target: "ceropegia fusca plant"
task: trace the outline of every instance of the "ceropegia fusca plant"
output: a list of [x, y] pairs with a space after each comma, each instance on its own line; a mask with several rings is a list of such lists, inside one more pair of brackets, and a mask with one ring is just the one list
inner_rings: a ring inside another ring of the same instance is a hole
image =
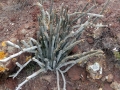
[[[15, 74], [11, 75], [10, 76], [14, 78], [18, 76], [18, 75], [31, 61], [35, 62], [39, 65], [40, 69], [29, 76], [21, 83], [16, 88], [16, 90], [20, 90], [24, 84], [28, 82], [31, 79], [43, 72], [47, 72], [48, 70], [52, 71], [56, 73], [57, 81], [57, 86], [58, 90], [60, 90], [59, 77], [61, 74], [63, 81], [63, 90], [66, 90], [66, 82], [64, 74], [73, 66], [78, 63], [81, 63], [87, 60], [89, 57], [97, 55], [101, 55], [104, 53], [100, 50], [92, 50], [87, 52], [70, 55], [69, 54], [75, 45], [79, 44], [82, 40], [79, 39], [79, 38], [85, 29], [86, 28], [90, 26], [92, 26], [98, 28], [104, 25], [97, 25], [93, 24], [93, 17], [103, 17], [103, 15], [91, 13], [88, 13], [96, 6], [93, 6], [88, 10], [85, 12], [75, 12], [70, 14], [69, 15], [67, 6], [64, 10], [63, 5], [64, 7], [63, 3], [61, 7], [60, 13], [55, 13], [55, 12], [51, 7], [50, 12], [45, 11], [42, 5], [38, 2], [37, 4], [40, 8], [41, 12], [40, 16], [38, 16], [39, 24], [39, 30], [37, 33], [37, 39], [31, 38], [27, 43], [25, 40], [21, 40], [22, 46], [20, 46], [16, 44], [9, 41], [6, 41], [6, 44], [18, 49], [19, 51], [18, 53], [14, 53], [14, 54], [1, 60], [0, 61], [1, 62], [7, 62], [13, 58], [19, 56], [25, 52], [28, 52], [33, 54], [33, 57], [26, 62], [26, 63], [22, 65], [18, 62], [16, 62], [16, 65], [20, 68]], [[76, 21], [84, 16], [86, 16], [84, 15], [89, 16], [88, 18], [85, 22], [76, 25]], [[63, 69], [61, 70], [62, 67], [65, 67], [64, 71]]]

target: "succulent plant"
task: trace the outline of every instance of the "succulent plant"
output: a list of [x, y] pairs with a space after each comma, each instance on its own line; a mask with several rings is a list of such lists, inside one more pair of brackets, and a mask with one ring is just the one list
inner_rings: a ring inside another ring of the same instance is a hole
[[[32, 61], [36, 62], [39, 65], [40, 69], [29, 76], [20, 84], [19, 83], [18, 87], [15, 89], [18, 90], [26, 83], [32, 78], [38, 75], [43, 72], [47, 72], [49, 70], [55, 72], [57, 77], [57, 84], [58, 90], [60, 90], [59, 79], [59, 75], [61, 74], [63, 81], [63, 90], [66, 90], [66, 82], [64, 74], [65, 73], [76, 64], [79, 63], [79, 64], [87, 60], [89, 57], [97, 55], [101, 55], [104, 53], [100, 50], [92, 50], [87, 52], [70, 55], [69, 54], [72, 50], [74, 46], [82, 42], [84, 40], [80, 40], [79, 38], [82, 34], [85, 29], [86, 28], [90, 26], [101, 27], [96, 25], [95, 25], [92, 23], [93, 17], [103, 17], [103, 15], [96, 14], [92, 13], [88, 13], [94, 8], [94, 6], [85, 12], [77, 12], [70, 14], [69, 15], [67, 6], [64, 10], [63, 5], [64, 7], [63, 3], [61, 7], [60, 13], [57, 13], [53, 10], [51, 5], [50, 12], [45, 11], [43, 7], [40, 3], [38, 3], [36, 4], [40, 7], [41, 13], [38, 17], [39, 23], [39, 29], [37, 33], [36, 39], [32, 38], [27, 42], [25, 40], [21, 40], [22, 46], [20, 46], [9, 41], [6, 41], [6, 44], [10, 46], [14, 47], [20, 50], [19, 52], [12, 55], [1, 60], [0, 61], [1, 62], [6, 62], [18, 56], [19, 56], [25, 52], [28, 52], [33, 54], [33, 58], [32, 56], [26, 63], [22, 65], [18, 62], [16, 62], [16, 64], [20, 69], [14, 74], [9, 76], [15, 78], [20, 72], [25, 67]], [[77, 24], [76, 26], [76, 21], [80, 18], [84, 16], [89, 16], [87, 20], [81, 24]], [[62, 67], [67, 67], [63, 70], [64, 69], [61, 70]]]

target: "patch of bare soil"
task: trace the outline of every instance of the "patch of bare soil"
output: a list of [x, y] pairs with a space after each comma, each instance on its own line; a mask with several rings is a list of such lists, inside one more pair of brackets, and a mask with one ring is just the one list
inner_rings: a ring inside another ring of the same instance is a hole
[[[105, 57], [100, 58], [96, 57], [90, 58], [89, 62], [86, 63], [80, 66], [79, 64], [73, 67], [65, 74], [67, 82], [67, 90], [120, 90], [120, 71], [119, 60], [116, 60], [112, 51], [112, 49], [116, 47], [119, 48], [120, 46], [120, 0], [110, 0], [110, 1], [107, 7], [103, 12], [104, 18], [100, 19], [99, 22], [104, 24], [109, 26], [108, 27], [100, 29], [99, 31], [95, 31], [90, 28], [90, 29], [85, 31], [82, 37], [86, 41], [82, 43], [74, 48], [73, 53], [79, 52], [83, 52], [88, 51], [92, 48], [98, 49], [102, 49], [105, 53]], [[38, 0], [0, 0], [0, 42], [7, 40], [9, 40], [13, 42], [17, 42], [17, 38], [19, 40], [26, 39], [26, 41], [30, 37], [34, 37], [35, 33], [38, 29], [38, 26], [37, 15], [39, 12], [39, 8], [32, 4]], [[39, 76], [38, 76], [23, 86], [21, 90], [57, 90], [56, 83], [56, 77], [54, 73], [52, 72], [48, 72], [47, 74], [43, 73]], [[105, 3], [106, 0], [58, 0], [54, 0], [54, 7], [58, 10], [60, 9], [60, 5], [64, 2], [65, 5], [68, 5], [69, 9], [69, 12], [72, 12], [76, 11], [79, 6], [80, 10], [81, 11], [86, 4], [89, 3], [87, 9], [95, 3], [94, 1], [96, 1], [97, 7], [91, 12], [98, 13], [99, 13]], [[0, 81], [0, 90], [14, 90], [17, 85], [23, 81], [26, 77], [34, 72], [37, 68], [33, 68], [29, 66], [23, 70], [16, 79], [9, 78]], [[43, 5], [47, 9], [49, 8], [50, 4], [50, 0], [46, 0]], [[94, 66], [98, 65], [99, 63], [99, 71], [95, 72], [92, 68]], [[61, 88], [62, 86], [62, 81], [60, 78], [61, 82]], [[102, 73], [100, 73], [101, 71], [101, 67], [102, 69]], [[2, 50], [1, 45], [0, 48]]]

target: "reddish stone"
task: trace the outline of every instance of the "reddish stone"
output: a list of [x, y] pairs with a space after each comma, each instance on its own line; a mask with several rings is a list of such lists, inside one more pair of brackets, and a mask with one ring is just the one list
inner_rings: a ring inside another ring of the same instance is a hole
[[96, 4], [97, 3], [100, 5], [104, 3], [104, 0], [96, 0]]
[[79, 66], [76, 65], [72, 67], [67, 73], [68, 73], [68, 77], [72, 80], [77, 80], [81, 79], [83, 82], [86, 78], [86, 74], [84, 69]]
[[72, 53], [76, 53], [80, 52], [80, 49], [78, 45], [77, 45], [73, 48]]
[[93, 44], [94, 43], [94, 39], [92, 37], [88, 37], [87, 40], [87, 41], [89, 44]]
[[79, 80], [80, 78], [80, 73], [81, 75], [79, 68], [77, 66], [73, 66], [68, 72], [68, 77], [72, 80]]
[[16, 17], [14, 16], [10, 18], [10, 20], [11, 22], [15, 22], [16, 21]]

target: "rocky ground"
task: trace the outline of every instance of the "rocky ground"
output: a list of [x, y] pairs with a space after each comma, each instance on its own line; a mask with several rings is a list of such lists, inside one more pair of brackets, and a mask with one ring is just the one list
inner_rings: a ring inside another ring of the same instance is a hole
[[[103, 13], [104, 17], [97, 22], [102, 23], [108, 27], [104, 28], [103, 28], [97, 31], [96, 31], [91, 28], [87, 29], [82, 36], [85, 40], [86, 41], [77, 46], [73, 49], [73, 53], [79, 52], [77, 53], [79, 53], [91, 50], [92, 48], [97, 49], [102, 49], [104, 52], [104, 56], [98, 57], [94, 57], [90, 58], [86, 64], [82, 65], [77, 64], [73, 67], [65, 74], [67, 82], [67, 90], [120, 90], [120, 63], [119, 58], [115, 57], [114, 53], [113, 52], [113, 48], [120, 48], [120, 0], [110, 0], [109, 4], [108, 4]], [[35, 33], [38, 29], [37, 13], [38, 14], [39, 13], [39, 9], [36, 5], [35, 7], [34, 4], [38, 0], [0, 0], [0, 42], [4, 41], [9, 40], [13, 42], [17, 42], [17, 40], [21, 40], [24, 39], [26, 40], [30, 38], [28, 37], [35, 37]], [[38, 76], [23, 86], [22, 90], [57, 90], [56, 83], [56, 77], [54, 73], [53, 72], [49, 72], [46, 74], [43, 73], [41, 76]], [[83, 9], [84, 6], [88, 3], [89, 3], [87, 9], [91, 7], [91, 6], [96, 3], [93, 1], [96, 1], [97, 7], [91, 12], [98, 13], [102, 10], [106, 0], [54, 0], [54, 8], [56, 8], [59, 12], [60, 6], [64, 1], [64, 5], [68, 5], [69, 9], [68, 13], [74, 12], [79, 6], [80, 4], [80, 9], [79, 11]], [[26, 77], [34, 72], [37, 68], [32, 68], [29, 66], [23, 70], [18, 76], [18, 77], [14, 79], [10, 78], [4, 79], [6, 80], [0, 79], [0, 90], [14, 90], [17, 85], [23, 81]], [[46, 0], [43, 4], [47, 11], [50, 5], [50, 0]], [[16, 51], [11, 48], [8, 49], [9, 54], [11, 54]], [[14, 67], [7, 66], [9, 67], [11, 71], [15, 72], [16, 71], [12, 68]], [[23, 57], [19, 57], [19, 61], [20, 60], [26, 57], [24, 55]], [[0, 49], [0, 50], [4, 50], [3, 49], [1, 44]], [[97, 70], [93, 70], [96, 66]], [[14, 66], [13, 62], [10, 63]], [[62, 80], [61, 82], [61, 87], [62, 85]], [[119, 52], [118, 55], [119, 57]]]

